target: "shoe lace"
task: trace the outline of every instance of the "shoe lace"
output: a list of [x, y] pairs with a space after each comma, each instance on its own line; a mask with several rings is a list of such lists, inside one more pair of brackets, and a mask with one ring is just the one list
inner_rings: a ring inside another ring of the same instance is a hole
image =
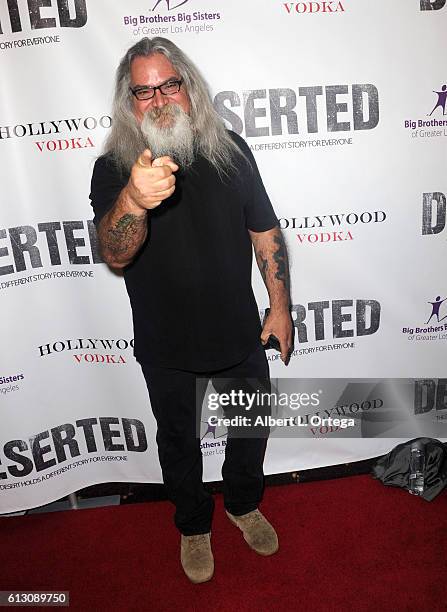
[[252, 512], [254, 513], [250, 513], [250, 516], [246, 517], [245, 522], [250, 525], [253, 525], [258, 522], [262, 522], [263, 520], [263, 516], [257, 511]]

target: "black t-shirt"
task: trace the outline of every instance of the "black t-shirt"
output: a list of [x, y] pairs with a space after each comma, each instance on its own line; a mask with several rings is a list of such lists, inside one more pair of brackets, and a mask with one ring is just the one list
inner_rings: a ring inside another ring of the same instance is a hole
[[[245, 359], [259, 342], [261, 328], [258, 311], [251, 285], [252, 245], [248, 231], [263, 232], [275, 227], [278, 221], [264, 187], [252, 153], [242, 137], [229, 132], [250, 163], [238, 156], [235, 161], [237, 168], [230, 180], [221, 180], [216, 170], [205, 158], [199, 156], [188, 169], [176, 172], [176, 186], [174, 194], [148, 213], [148, 238], [134, 260], [123, 272], [132, 308], [134, 328], [134, 353], [137, 360], [156, 366], [203, 372], [229, 367]], [[92, 178], [90, 199], [95, 213], [94, 223], [98, 224], [105, 213], [113, 206], [129, 177], [121, 174], [109, 156], [102, 156], [96, 160]]]

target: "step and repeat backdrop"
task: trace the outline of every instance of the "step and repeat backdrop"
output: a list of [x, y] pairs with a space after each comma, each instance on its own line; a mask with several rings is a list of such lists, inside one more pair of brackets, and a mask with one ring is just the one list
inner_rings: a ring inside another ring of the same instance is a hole
[[[0, 0], [0, 61], [2, 80], [0, 99], [1, 212], [0, 219], [0, 514], [42, 505], [88, 485], [109, 481], [162, 482], [155, 443], [155, 427], [142, 374], [134, 359], [131, 313], [123, 278], [101, 262], [88, 195], [93, 164], [111, 127], [111, 103], [115, 68], [126, 49], [142, 37], [165, 36], [179, 45], [204, 72], [217, 111], [229, 128], [245, 137], [255, 156], [287, 241], [291, 265], [295, 350], [287, 369], [274, 351], [268, 351], [272, 377], [279, 384], [283, 378], [317, 379], [360, 378], [418, 379], [408, 398], [409, 412], [431, 414], [441, 425], [447, 422], [446, 373], [447, 307], [446, 252], [447, 137], [446, 0], [357, 0], [284, 2], [280, 0], [129, 0], [125, 3], [102, 0]], [[265, 473], [278, 473], [359, 460], [385, 453], [403, 439], [397, 430], [381, 427], [370, 437], [315, 422], [298, 436], [274, 437], [269, 441]], [[311, 416], [372, 414], [385, 403], [379, 389], [338, 402], [331, 400], [300, 408], [308, 422]], [[202, 444], [206, 480], [219, 480], [227, 431], [204, 424]], [[253, 281], [261, 316], [269, 301], [258, 271], [254, 266]]]

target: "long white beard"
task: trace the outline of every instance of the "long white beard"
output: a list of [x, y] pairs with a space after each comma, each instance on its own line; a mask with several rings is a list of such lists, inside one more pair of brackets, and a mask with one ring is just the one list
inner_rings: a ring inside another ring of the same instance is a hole
[[195, 155], [194, 140], [194, 132], [189, 115], [177, 104], [168, 104], [161, 107], [157, 107], [146, 111], [140, 126], [141, 132], [147, 144], [152, 153], [152, 159], [166, 155], [170, 156], [181, 168], [187, 168], [194, 160]]

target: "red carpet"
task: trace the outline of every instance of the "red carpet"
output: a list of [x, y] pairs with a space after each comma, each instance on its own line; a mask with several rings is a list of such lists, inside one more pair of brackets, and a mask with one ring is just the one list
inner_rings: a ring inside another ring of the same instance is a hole
[[262, 508], [276, 526], [280, 540], [280, 553], [270, 558], [260, 557], [246, 546], [239, 531], [224, 517], [221, 495], [217, 499], [212, 538], [216, 569], [212, 582], [194, 586], [186, 579], [179, 564], [178, 535], [172, 524], [172, 506], [166, 502], [139, 504], [0, 519], [0, 590], [69, 590], [71, 599], [70, 610], [94, 611], [191, 611], [200, 610], [252, 612], [301, 610], [313, 612], [447, 610], [447, 495], [445, 491], [430, 504], [401, 490], [385, 487], [367, 475], [335, 480], [268, 488]]

